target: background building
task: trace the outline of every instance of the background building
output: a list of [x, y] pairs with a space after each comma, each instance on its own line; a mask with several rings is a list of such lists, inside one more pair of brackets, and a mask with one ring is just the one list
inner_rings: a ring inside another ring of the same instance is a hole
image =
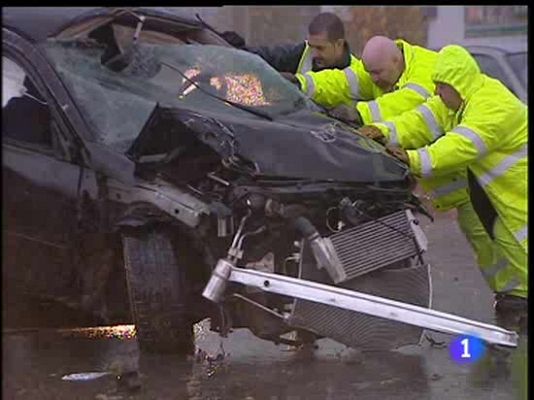
[[527, 38], [528, 20], [528, 6], [436, 6], [430, 14], [428, 29], [428, 47], [439, 48], [444, 45], [453, 43], [469, 45], [492, 45], [502, 47], [511, 51], [526, 51], [528, 46]]
[[454, 43], [467, 45], [480, 44], [496, 45], [511, 50], [527, 50], [528, 6], [341, 6], [224, 6], [222, 7], [205, 7], [189, 8], [193, 13], [197, 12], [208, 22], [221, 31], [233, 30], [240, 34], [249, 45], [266, 45], [301, 41], [305, 39], [309, 22], [317, 13], [327, 11], [336, 13], [344, 21], [348, 40], [354, 52], [358, 54], [369, 37], [380, 33], [393, 38], [401, 37], [413, 43], [435, 48]]

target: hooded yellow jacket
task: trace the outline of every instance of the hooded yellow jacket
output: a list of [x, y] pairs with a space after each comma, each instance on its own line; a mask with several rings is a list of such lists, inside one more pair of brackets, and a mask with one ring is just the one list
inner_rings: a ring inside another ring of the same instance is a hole
[[[404, 149], [417, 149], [430, 144], [438, 139], [447, 131], [454, 128], [458, 122], [455, 113], [447, 108], [438, 96], [433, 96], [429, 100], [410, 111], [402, 114], [387, 121], [371, 124], [380, 129], [391, 145], [398, 145]], [[438, 211], [447, 211], [469, 202], [467, 171], [463, 169], [446, 174], [420, 179], [420, 183], [425, 192], [429, 194], [433, 205]]]
[[[528, 234], [527, 221], [528, 207], [527, 186], [528, 166], [527, 150], [528, 140], [528, 130], [527, 107], [499, 81], [482, 74], [475, 60], [464, 48], [456, 45], [445, 46], [440, 52], [433, 75], [433, 81], [451, 85], [459, 94], [463, 101], [462, 105], [456, 113], [451, 113], [438, 99], [427, 105], [436, 118], [436, 125], [446, 133], [430, 145], [416, 150], [407, 150], [410, 167], [415, 174], [423, 177], [446, 176], [451, 173], [469, 168], [488, 197], [502, 223], [513, 235], [525, 252], [527, 252]], [[401, 117], [405, 121], [416, 118], [417, 109]], [[412, 131], [417, 130], [412, 121], [411, 126]], [[401, 124], [395, 124], [398, 131]], [[421, 134], [428, 129], [421, 129]]]

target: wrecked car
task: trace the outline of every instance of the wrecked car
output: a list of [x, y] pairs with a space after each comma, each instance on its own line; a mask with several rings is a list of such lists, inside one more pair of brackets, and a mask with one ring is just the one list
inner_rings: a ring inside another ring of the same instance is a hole
[[53, 299], [92, 315], [101, 324], [135, 322], [140, 348], [147, 351], [190, 352], [193, 348], [193, 324], [209, 316], [212, 329], [224, 335], [236, 328], [247, 328], [263, 340], [298, 345], [326, 336], [352, 347], [383, 349], [419, 342], [423, 327], [406, 324], [393, 312], [386, 318], [320, 303], [295, 291], [273, 293], [245, 284], [224, 282], [224, 293], [212, 291], [220, 263], [272, 277], [261, 284], [268, 289], [274, 275], [346, 290], [342, 294], [361, 292], [425, 308], [431, 307], [430, 268], [423, 258], [425, 240], [416, 218], [423, 209], [412, 193], [413, 181], [406, 166], [386, 153], [383, 146], [359, 135], [356, 129], [332, 119], [257, 56], [226, 46], [224, 41], [200, 22], [157, 10], [103, 9], [83, 12], [66, 23], [33, 16], [7, 9], [3, 17], [3, 222], [4, 277], [11, 292], [30, 291], [34, 297]]

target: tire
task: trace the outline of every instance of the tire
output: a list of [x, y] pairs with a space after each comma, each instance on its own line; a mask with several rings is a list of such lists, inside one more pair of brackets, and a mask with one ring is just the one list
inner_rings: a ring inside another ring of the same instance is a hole
[[185, 266], [180, 264], [178, 255], [175, 251], [169, 230], [158, 228], [148, 228], [143, 227], [128, 229], [122, 233], [122, 239], [124, 262], [131, 312], [136, 326], [138, 343], [141, 351], [155, 353], [192, 354], [194, 347], [193, 324], [187, 316]]

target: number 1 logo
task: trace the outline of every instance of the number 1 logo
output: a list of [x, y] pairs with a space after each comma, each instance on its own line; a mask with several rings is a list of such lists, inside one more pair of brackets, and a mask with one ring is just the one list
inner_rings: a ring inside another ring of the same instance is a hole
[[461, 356], [461, 358], [471, 358], [471, 356], [469, 353], [469, 339], [467, 338], [465, 339], [464, 339], [460, 342], [463, 346], [463, 352]]
[[471, 336], [463, 335], [456, 338], [450, 343], [449, 348], [450, 353], [451, 357], [455, 362], [459, 364], [463, 364], [472, 363], [477, 361], [484, 355], [485, 351], [485, 344], [482, 340], [477, 337]]

